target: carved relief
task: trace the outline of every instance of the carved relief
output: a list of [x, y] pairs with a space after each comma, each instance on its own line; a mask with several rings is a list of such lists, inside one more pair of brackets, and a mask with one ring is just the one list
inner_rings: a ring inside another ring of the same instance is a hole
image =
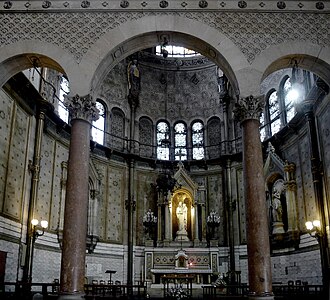
[[262, 97], [255, 97], [251, 95], [251, 96], [245, 98], [241, 98], [235, 105], [234, 113], [235, 117], [238, 121], [242, 123], [244, 121], [250, 119], [255, 119], [259, 121], [264, 105], [264, 98]]

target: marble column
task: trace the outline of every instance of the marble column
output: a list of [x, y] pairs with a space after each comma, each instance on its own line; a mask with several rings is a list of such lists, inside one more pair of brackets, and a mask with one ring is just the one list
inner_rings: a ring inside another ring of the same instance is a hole
[[88, 204], [89, 196], [89, 167], [90, 145], [90, 136], [91, 122], [98, 119], [98, 110], [90, 95], [82, 97], [77, 95], [73, 97], [66, 97], [65, 101], [65, 105], [68, 109], [71, 117], [71, 134], [67, 175], [66, 195], [64, 217], [63, 240], [61, 268], [60, 295], [59, 299], [80, 299], [84, 292], [85, 263], [86, 245]]
[[271, 260], [270, 257], [270, 247], [268, 225], [268, 215], [265, 196], [264, 187], [265, 182], [263, 172], [263, 161], [259, 128], [259, 120], [264, 104], [263, 97], [258, 97], [249, 96], [238, 101], [234, 110], [235, 117], [240, 121], [242, 128], [243, 152], [243, 165], [245, 196], [246, 206], [247, 236], [248, 265], [249, 281], [249, 299], [274, 299], [272, 291]]

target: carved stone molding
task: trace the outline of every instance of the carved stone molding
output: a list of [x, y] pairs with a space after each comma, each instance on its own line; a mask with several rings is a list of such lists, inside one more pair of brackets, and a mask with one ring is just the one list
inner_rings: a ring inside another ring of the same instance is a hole
[[65, 99], [64, 104], [67, 108], [70, 114], [72, 120], [73, 119], [82, 119], [87, 121], [91, 123], [91, 122], [96, 121], [99, 117], [99, 111], [96, 107], [96, 103], [92, 101], [92, 99], [91, 95], [82, 96], [76, 95], [72, 97], [69, 97], [65, 95]]
[[263, 96], [255, 97], [251, 95], [252, 96], [244, 97], [246, 98], [241, 98], [235, 105], [234, 112], [235, 118], [241, 123], [249, 119], [254, 119], [259, 121], [264, 105], [264, 98]]

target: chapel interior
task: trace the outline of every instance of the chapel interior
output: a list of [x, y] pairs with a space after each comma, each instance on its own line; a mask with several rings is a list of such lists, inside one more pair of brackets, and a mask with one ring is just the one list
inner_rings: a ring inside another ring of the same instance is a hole
[[[91, 286], [119, 286], [129, 294], [128, 286], [143, 287], [145, 299], [151, 296], [178, 299], [210, 296], [208, 288], [219, 291], [219, 298], [237, 295], [251, 299], [329, 299], [329, 240], [330, 108], [329, 104], [330, 68], [329, 36], [325, 37], [329, 7], [307, 0], [305, 6], [292, 8], [286, 21], [307, 19], [315, 26], [295, 36], [295, 30], [280, 34], [282, 40], [266, 41], [269, 25], [256, 21], [264, 13], [262, 4], [240, 16], [245, 1], [239, 1], [233, 9], [220, 3], [214, 10], [230, 23], [230, 14], [248, 22], [256, 22], [262, 27], [259, 40], [254, 41], [254, 50], [248, 40], [257, 31], [256, 27], [241, 29], [246, 36], [238, 38], [206, 5], [213, 7], [213, 1], [196, 1], [198, 9], [189, 10], [191, 1], [182, 2], [174, 13], [162, 14], [167, 1], [162, 1], [156, 9], [145, 4], [142, 12], [137, 1], [119, 1], [116, 10], [104, 3], [93, 11], [93, 3], [84, 1], [42, 1], [38, 5], [32, 1], [0, 1], [0, 21], [4, 25], [0, 42], [0, 161], [0, 295], [14, 294], [29, 283], [30, 291], [41, 291], [37, 285], [48, 284], [58, 299], [95, 299], [110, 297], [104, 289], [95, 290]], [[296, 291], [306, 291], [304, 298], [277, 298], [277, 294], [290, 287]], [[278, 1], [268, 14], [279, 22], [285, 10]], [[223, 25], [220, 29], [204, 18], [211, 18]], [[79, 28], [93, 28], [84, 37]], [[197, 29], [200, 23], [210, 29]], [[188, 14], [176, 16], [186, 8]], [[61, 27], [70, 17], [73, 22]], [[54, 22], [58, 30], [50, 30]], [[183, 277], [186, 285], [178, 284]], [[314, 30], [318, 41], [310, 34]]]

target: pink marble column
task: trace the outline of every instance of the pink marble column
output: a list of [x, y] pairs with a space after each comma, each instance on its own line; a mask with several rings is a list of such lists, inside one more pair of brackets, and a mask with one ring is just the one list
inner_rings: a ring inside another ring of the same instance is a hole
[[243, 162], [244, 182], [246, 205], [247, 237], [248, 264], [249, 280], [249, 299], [274, 299], [272, 291], [271, 260], [270, 257], [270, 247], [268, 227], [268, 216], [265, 195], [263, 168], [263, 161], [259, 128], [259, 121], [261, 113], [263, 109], [263, 97], [257, 98], [249, 95], [249, 97], [239, 100], [234, 111], [236, 118], [241, 122], [243, 143]]
[[70, 113], [71, 119], [71, 135], [68, 166], [66, 195], [64, 217], [63, 240], [61, 268], [61, 273], [60, 290], [61, 294], [60, 299], [79, 299], [84, 293], [85, 261], [86, 245], [87, 223], [89, 167], [90, 143], [90, 136], [91, 122], [98, 118], [98, 111], [90, 95], [83, 97], [77, 96], [67, 98], [65, 104]]

